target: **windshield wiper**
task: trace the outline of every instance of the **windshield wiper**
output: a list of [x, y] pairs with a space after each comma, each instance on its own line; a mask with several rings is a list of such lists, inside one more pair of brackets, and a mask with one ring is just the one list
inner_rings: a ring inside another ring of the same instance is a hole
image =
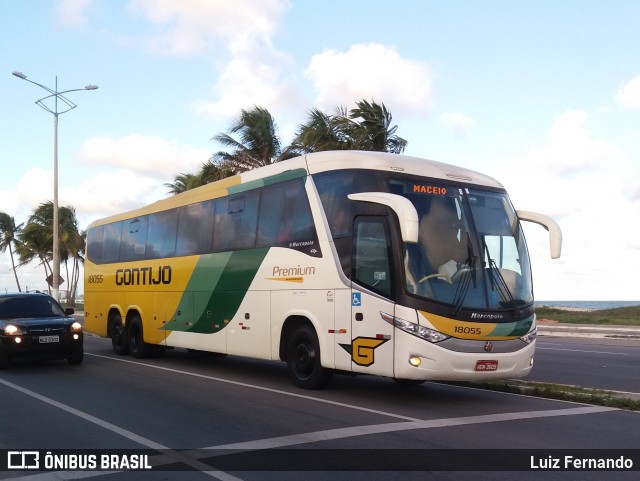
[[469, 233], [467, 233], [467, 250], [468, 256], [465, 263], [465, 267], [458, 285], [454, 298], [454, 316], [457, 316], [463, 304], [472, 279], [473, 281], [474, 288], [477, 287], [476, 271], [475, 266], [478, 257], [475, 254]]
[[514, 311], [514, 316], [517, 320], [522, 315], [519, 307], [497, 265], [494, 259], [490, 255], [488, 247], [483, 238], [483, 246], [487, 256], [489, 268], [489, 278], [493, 289], [497, 290], [503, 302], [511, 304]]

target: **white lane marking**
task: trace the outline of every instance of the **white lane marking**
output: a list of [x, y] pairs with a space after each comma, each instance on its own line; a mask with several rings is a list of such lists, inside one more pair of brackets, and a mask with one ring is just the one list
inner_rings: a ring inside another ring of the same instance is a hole
[[420, 421], [420, 419], [416, 418], [358, 406], [319, 398], [301, 394], [284, 391], [232, 380], [170, 368], [146, 363], [108, 356], [85, 352], [85, 355], [89, 355], [114, 361], [127, 363], [175, 373], [182, 375], [186, 375], [253, 389], [317, 402], [370, 413], [411, 421]]
[[536, 350], [545, 350], [564, 351], [575, 352], [592, 353], [605, 354], [621, 356], [630, 356], [626, 353], [620, 353], [604, 351], [584, 350], [576, 349], [560, 348], [542, 347], [536, 346]]
[[[78, 417], [124, 437], [130, 440], [149, 448], [157, 450], [163, 450], [169, 458], [173, 458], [174, 462], [182, 462], [191, 466], [204, 473], [223, 481], [242, 481], [239, 479], [219, 471], [212, 470], [210, 466], [187, 456], [180, 452], [173, 451], [168, 447], [144, 437], [87, 413], [13, 383], [4, 379], [0, 378], [0, 383], [12, 389]], [[104, 474], [110, 474], [117, 471], [101, 472]], [[165, 452], [169, 450], [171, 454]]]
[[202, 449], [209, 450], [221, 449], [244, 450], [252, 450], [278, 448], [343, 438], [412, 430], [421, 429], [428, 429], [497, 422], [561, 416], [589, 414], [612, 411], [617, 409], [598, 406], [586, 406], [564, 409], [494, 414], [454, 418], [449, 418], [398, 423], [391, 423], [335, 429], [252, 441], [213, 446]]

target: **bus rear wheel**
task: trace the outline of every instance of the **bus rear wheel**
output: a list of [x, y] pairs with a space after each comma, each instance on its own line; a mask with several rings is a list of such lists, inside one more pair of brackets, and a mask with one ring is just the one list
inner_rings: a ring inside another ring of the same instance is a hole
[[145, 358], [151, 356], [155, 350], [155, 346], [153, 344], [149, 344], [144, 341], [142, 321], [139, 316], [136, 316], [131, 319], [127, 330], [128, 334], [128, 345], [129, 351], [134, 358]]
[[313, 328], [307, 325], [303, 325], [295, 329], [289, 339], [287, 351], [287, 365], [289, 373], [297, 386], [306, 389], [318, 389], [324, 387], [330, 379], [332, 371], [323, 367], [321, 363], [319, 342], [316, 334]]
[[129, 348], [127, 335], [126, 328], [122, 322], [122, 317], [118, 314], [114, 316], [112, 321], [111, 332], [112, 348], [115, 354], [121, 355], [125, 355], [129, 353]]

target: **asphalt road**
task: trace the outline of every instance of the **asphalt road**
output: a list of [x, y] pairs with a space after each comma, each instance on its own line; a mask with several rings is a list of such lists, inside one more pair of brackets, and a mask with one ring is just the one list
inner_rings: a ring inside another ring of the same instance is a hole
[[[134, 472], [86, 471], [56, 473], [0, 472], [0, 478], [34, 481], [54, 479], [155, 480], [219, 479], [224, 480], [300, 479], [361, 480], [417, 479], [512, 480], [516, 469], [518, 479], [637, 479], [637, 472], [545, 471], [533, 467], [556, 455], [580, 455], [580, 449], [636, 450], [626, 452], [640, 468], [640, 413], [431, 383], [408, 388], [379, 377], [335, 376], [328, 390], [304, 391], [293, 387], [282, 363], [256, 361], [230, 356], [222, 358], [195, 357], [182, 350], [169, 351], [161, 358], [141, 360], [113, 355], [109, 340], [87, 337], [85, 362], [80, 366], [68, 366], [65, 362], [27, 363], [0, 372], [0, 450], [95, 450], [103, 453], [110, 449], [149, 450], [151, 464], [169, 471]], [[538, 364], [553, 363], [557, 352], [541, 349]], [[450, 463], [449, 470], [428, 472], [442, 466], [437, 463]], [[239, 450], [245, 457], [227, 456]], [[277, 466], [264, 465], [272, 460]]]
[[581, 338], [555, 338], [539, 337], [537, 343], [535, 365], [527, 380], [564, 384], [634, 393], [640, 395], [640, 377], [637, 372], [640, 365], [640, 342], [610, 342], [604, 343], [601, 339]]

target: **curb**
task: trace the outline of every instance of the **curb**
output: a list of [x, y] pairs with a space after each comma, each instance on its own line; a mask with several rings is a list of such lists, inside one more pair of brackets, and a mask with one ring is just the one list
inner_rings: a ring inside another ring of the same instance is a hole
[[560, 337], [596, 338], [605, 339], [640, 340], [640, 327], [630, 326], [612, 326], [557, 324], [537, 324], [538, 336]]

